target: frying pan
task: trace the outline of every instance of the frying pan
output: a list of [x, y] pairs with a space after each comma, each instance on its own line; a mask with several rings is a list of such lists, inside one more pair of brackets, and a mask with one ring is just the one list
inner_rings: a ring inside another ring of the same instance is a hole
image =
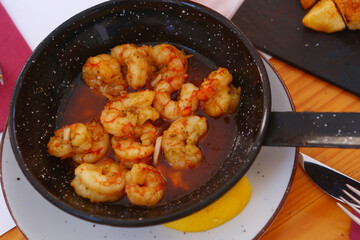
[[[126, 0], [105, 2], [82, 12], [69, 19], [57, 28], [44, 39], [29, 58], [20, 74], [13, 93], [9, 113], [9, 131], [11, 146], [20, 167], [31, 184], [42, 196], [61, 209], [83, 219], [103, 224], [129, 227], [154, 225], [174, 220], [190, 214], [208, 205], [220, 197], [236, 183], [247, 171], [256, 157], [263, 143], [270, 145], [284, 143], [291, 145], [291, 140], [297, 137], [297, 133], [287, 135], [286, 131], [290, 128], [282, 118], [297, 117], [289, 113], [270, 113], [271, 105], [270, 101], [271, 97], [268, 77], [262, 61], [258, 53], [243, 33], [231, 22], [219, 14], [201, 5], [192, 2], [172, 0]], [[143, 44], [151, 42], [168, 42], [197, 52], [216, 63], [216, 65], [228, 68], [233, 75], [235, 86], [241, 86], [242, 90], [241, 102], [235, 115], [237, 134], [234, 138], [232, 147], [221, 167], [212, 178], [190, 194], [165, 204], [149, 208], [116, 204], [95, 204], [76, 195], [69, 183], [73, 177], [73, 173], [69, 165], [49, 155], [46, 150], [47, 143], [54, 130], [58, 128], [61, 122], [61, 104], [81, 74], [81, 69], [87, 58], [107, 51], [117, 45], [127, 43]], [[304, 113], [302, 119], [308, 119], [309, 125], [313, 127], [310, 114]], [[353, 130], [343, 128], [342, 134]], [[302, 137], [301, 144], [307, 145]], [[315, 134], [305, 134], [308, 138]], [[334, 139], [328, 136], [328, 142]], [[350, 127], [355, 125], [350, 121]]]

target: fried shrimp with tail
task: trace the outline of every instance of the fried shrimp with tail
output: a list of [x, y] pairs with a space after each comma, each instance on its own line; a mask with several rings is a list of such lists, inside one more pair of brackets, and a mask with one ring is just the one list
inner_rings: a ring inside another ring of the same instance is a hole
[[152, 104], [155, 96], [155, 92], [150, 90], [145, 90], [143, 91], [133, 92], [120, 97], [113, 101], [109, 100], [102, 111], [100, 118], [100, 120], [103, 125], [105, 130], [109, 133], [115, 136], [119, 137], [123, 137], [134, 136], [137, 130], [136, 129], [144, 124], [148, 120], [154, 121], [160, 117], [159, 113], [152, 107]]
[[155, 147], [154, 144], [158, 135], [158, 131], [150, 122], [146, 122], [144, 125], [138, 128], [134, 136], [124, 137], [112, 137], [111, 141], [112, 147], [116, 157], [120, 162], [123, 165], [128, 168], [131, 168], [134, 164], [139, 163], [145, 163], [149, 164]]
[[232, 76], [230, 72], [225, 68], [220, 67], [218, 70], [211, 72], [201, 85], [200, 90], [197, 96], [204, 111], [208, 116], [216, 117], [227, 114], [230, 114], [236, 111], [240, 101], [241, 87], [236, 88], [231, 84], [232, 80]]
[[75, 170], [75, 177], [70, 184], [74, 189], [76, 193], [80, 196], [88, 199], [92, 202], [111, 202], [116, 201], [124, 195], [125, 191], [124, 191], [126, 182], [125, 177], [128, 170], [111, 159], [107, 158], [99, 161], [94, 164], [84, 163], [79, 165]]
[[115, 47], [111, 49], [111, 56], [119, 60], [121, 65], [126, 67], [125, 72], [126, 80], [131, 89], [137, 90], [145, 86], [150, 73], [152, 69], [148, 62], [148, 56], [143, 47], [138, 47], [134, 44], [124, 44]]
[[121, 91], [125, 91], [128, 85], [122, 74], [119, 60], [107, 54], [101, 54], [96, 56], [88, 58], [85, 64], [82, 69], [83, 79], [87, 86], [99, 93], [109, 98], [121, 95]]
[[155, 205], [160, 202], [163, 197], [166, 186], [166, 182], [158, 169], [149, 165], [142, 163], [134, 164], [132, 168], [126, 175], [126, 183], [125, 190], [129, 201], [135, 205], [143, 206], [147, 207], [151, 207]]
[[179, 90], [184, 82], [186, 82], [188, 78], [187, 69], [188, 71], [188, 63], [187, 58], [189, 57], [184, 52], [169, 44], [162, 43], [152, 47], [148, 47], [147, 50], [150, 61], [151, 64], [156, 66], [159, 70], [156, 76], [152, 81], [151, 85], [154, 86], [158, 82], [164, 80], [168, 81], [175, 90]]
[[168, 129], [164, 131], [161, 145], [165, 158], [170, 165], [175, 168], [180, 169], [190, 169], [199, 166], [202, 160], [202, 151], [197, 145], [199, 138], [203, 136], [207, 131], [207, 122], [206, 118], [194, 115], [195, 116], [182, 117], [172, 123]]
[[80, 163], [93, 163], [99, 160], [104, 157], [108, 150], [109, 146], [109, 135], [97, 121], [94, 120], [85, 124], [81, 123], [75, 123], [64, 127], [55, 131], [54, 136], [50, 138], [50, 140], [47, 146], [49, 154], [63, 159], [71, 157], [75, 162]]
[[191, 83], [186, 83], [182, 85], [177, 101], [171, 100], [171, 95], [175, 90], [168, 81], [161, 81], [155, 85], [154, 90], [156, 94], [153, 104], [154, 108], [159, 112], [161, 116], [167, 119], [175, 120], [183, 116], [188, 116], [193, 114], [198, 108], [199, 104], [199, 100], [197, 98], [197, 94], [200, 89]]

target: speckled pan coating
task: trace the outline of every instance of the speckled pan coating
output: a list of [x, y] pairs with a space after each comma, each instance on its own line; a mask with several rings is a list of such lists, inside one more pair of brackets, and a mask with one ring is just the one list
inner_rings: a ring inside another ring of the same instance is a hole
[[[10, 106], [10, 132], [11, 144], [20, 167], [33, 186], [47, 199], [60, 208], [76, 216], [98, 223], [120, 226], [142, 226], [158, 224], [185, 216], [206, 206], [221, 196], [243, 176], [251, 165], [260, 149], [270, 108], [270, 93], [266, 71], [258, 54], [244, 35], [229, 21], [214, 11], [191, 2], [169, 0], [165, 1], [109, 1], [79, 13], [55, 29], [35, 50], [25, 65], [17, 81]], [[61, 113], [60, 107], [62, 99], [72, 90], [75, 79], [79, 78], [82, 66], [88, 57], [109, 51], [114, 46], [125, 43], [143, 44], [151, 42], [167, 42], [196, 51], [212, 60], [219, 66], [228, 68], [234, 77], [234, 84], [242, 87], [242, 101], [236, 116], [237, 120], [237, 136], [234, 140], [232, 149], [222, 167], [212, 179], [197, 190], [186, 196], [170, 203], [149, 209], [138, 207], [128, 207], [116, 204], [94, 204], [76, 195], [69, 184], [74, 175], [65, 161], [60, 161], [48, 155], [46, 145], [54, 129], [59, 125]]]

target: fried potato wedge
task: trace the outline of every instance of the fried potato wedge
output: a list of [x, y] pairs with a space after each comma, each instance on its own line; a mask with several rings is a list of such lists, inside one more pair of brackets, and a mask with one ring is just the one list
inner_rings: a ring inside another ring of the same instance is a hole
[[300, 0], [300, 2], [303, 8], [306, 9], [307, 9], [311, 7], [315, 4], [317, 0]]
[[335, 0], [335, 3], [340, 11], [347, 26], [350, 30], [353, 30], [360, 29], [360, 0]]
[[303, 25], [314, 30], [329, 33], [340, 31], [345, 29], [346, 27], [341, 15], [337, 9], [335, 3], [331, 0], [321, 0], [316, 3], [304, 17], [302, 21]]

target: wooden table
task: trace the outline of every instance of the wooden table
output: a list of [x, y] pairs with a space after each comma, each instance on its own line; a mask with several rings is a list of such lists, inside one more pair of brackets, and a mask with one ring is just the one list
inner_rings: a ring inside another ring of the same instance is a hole
[[[338, 207], [335, 200], [330, 197], [320, 190], [307, 176], [300, 167], [298, 168], [295, 177], [294, 181], [287, 199], [278, 216], [262, 237], [261, 240], [302, 240], [315, 239], [319, 240], [323, 239], [330, 240], [340, 239], [345, 240], [349, 239], [351, 221]], [[360, 112], [360, 99], [355, 96], [288, 65], [276, 59], [271, 59], [270, 61], [278, 71], [285, 82], [293, 99], [297, 111]], [[300, 151], [356, 179], [360, 179], [360, 150], [348, 149], [301, 148]], [[0, 236], [0, 240], [16, 240], [25, 239], [17, 227]]]

